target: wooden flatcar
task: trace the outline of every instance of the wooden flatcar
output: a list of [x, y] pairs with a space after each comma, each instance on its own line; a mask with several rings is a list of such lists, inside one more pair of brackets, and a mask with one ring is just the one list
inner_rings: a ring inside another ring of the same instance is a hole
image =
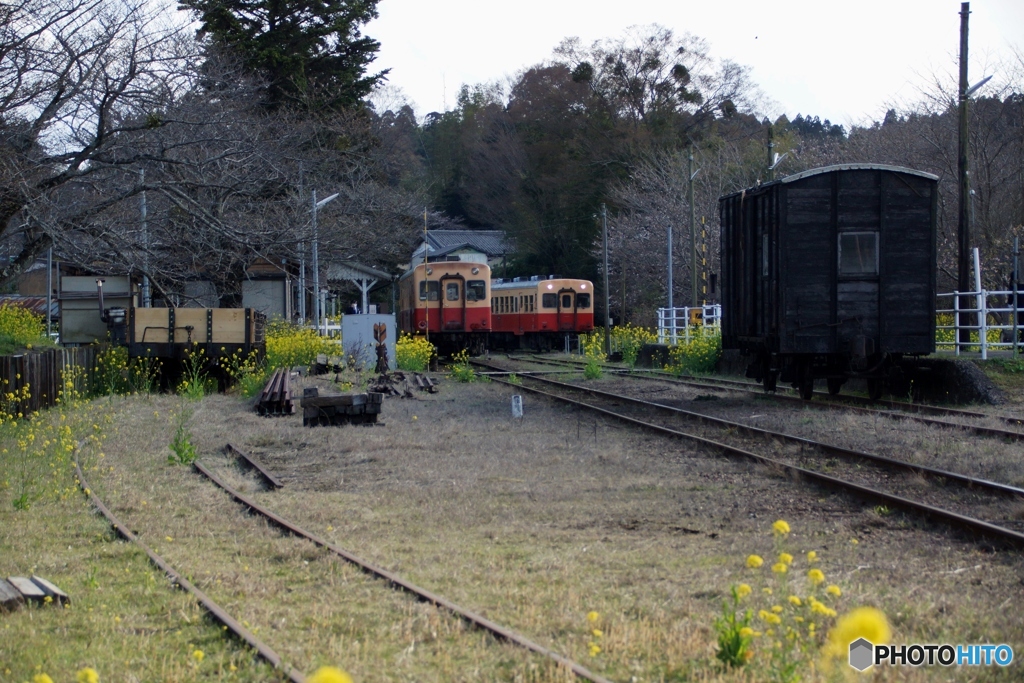
[[724, 349], [738, 349], [753, 358], [746, 373], [774, 391], [777, 380], [791, 382], [804, 398], [811, 398], [815, 379], [825, 379], [829, 392], [835, 394], [850, 377], [865, 378], [870, 396], [878, 399], [887, 383], [901, 381], [901, 357], [928, 354], [935, 350], [935, 323], [937, 176], [905, 168], [870, 164], [846, 164], [813, 169], [720, 198], [722, 273], [722, 341]]
[[464, 349], [475, 355], [483, 353], [486, 347], [487, 336], [491, 329], [490, 288], [490, 268], [484, 263], [461, 261], [427, 262], [408, 270], [399, 280], [399, 327], [402, 332], [413, 334], [429, 334], [430, 339], [442, 354], [454, 353]]
[[561, 347], [561, 341], [566, 334], [588, 333], [594, 329], [594, 309], [593, 286], [591, 281], [567, 278], [534, 276], [529, 278], [516, 278], [510, 281], [496, 280], [491, 285], [492, 346], [507, 349], [530, 348], [542, 351]]

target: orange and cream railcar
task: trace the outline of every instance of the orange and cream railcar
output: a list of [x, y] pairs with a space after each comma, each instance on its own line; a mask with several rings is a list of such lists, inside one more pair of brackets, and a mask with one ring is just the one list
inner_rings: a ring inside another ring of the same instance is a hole
[[486, 264], [466, 261], [440, 261], [417, 265], [399, 279], [399, 327], [402, 332], [413, 334], [429, 333], [430, 341], [436, 345], [442, 354], [454, 353], [464, 349], [475, 355], [483, 353], [491, 327], [490, 288], [490, 269]]
[[588, 280], [534, 276], [530, 278], [516, 278], [510, 281], [495, 280], [491, 285], [491, 314], [492, 328], [491, 339], [493, 347], [547, 349], [561, 347], [565, 335], [588, 333], [594, 329], [593, 284]]

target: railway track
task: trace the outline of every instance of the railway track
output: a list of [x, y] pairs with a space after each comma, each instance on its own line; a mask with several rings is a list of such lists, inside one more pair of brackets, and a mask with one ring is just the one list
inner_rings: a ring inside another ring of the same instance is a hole
[[[1024, 495], [1024, 489], [928, 467], [738, 423], [653, 402], [525, 374], [520, 381], [543, 385], [546, 390], [524, 384], [514, 386], [653, 431], [689, 440], [732, 456], [740, 456], [784, 471], [793, 476], [875, 501], [885, 510], [896, 509], [913, 512], [1003, 543], [1024, 546], [1024, 522], [1012, 519]], [[683, 431], [678, 425], [683, 422], [697, 423], [699, 429]], [[486, 363], [476, 363], [494, 370], [508, 369]], [[976, 516], [980, 510], [984, 519]]]
[[[352, 552], [306, 530], [258, 503], [252, 498], [233, 488], [203, 463], [198, 460], [193, 463], [194, 469], [250, 512], [260, 516], [287, 533], [307, 540], [318, 547], [323, 548], [340, 557], [372, 576], [385, 581], [391, 586], [448, 612], [475, 628], [488, 632], [499, 639], [544, 656], [571, 671], [577, 678], [595, 683], [611, 683], [610, 681], [577, 663], [538, 643], [481, 615], [466, 609], [447, 599], [415, 584], [397, 574], [361, 558]], [[224, 449], [252, 463], [252, 460], [238, 449], [230, 444]], [[270, 476], [257, 467], [264, 478]]]
[[[448, 612], [472, 627], [488, 633], [500, 640], [544, 656], [573, 673], [576, 678], [594, 683], [612, 683], [610, 680], [520, 634], [413, 583], [397, 574], [361, 558], [355, 554], [301, 527], [234, 488], [202, 461], [197, 459], [191, 464], [195, 471], [242, 506], [248, 513], [257, 515], [288, 534], [305, 540], [336, 555], [371, 576], [386, 582], [392, 587]], [[283, 658], [242, 623], [195, 585], [151, 548], [110, 510], [89, 486], [82, 470], [75, 465], [80, 487], [121, 536], [137, 545], [155, 565], [165, 572], [174, 584], [187, 591], [219, 622], [230, 632], [253, 648], [260, 656], [281, 672], [285, 679], [294, 683], [305, 683], [305, 676], [285, 662]], [[282, 484], [240, 449], [228, 444], [224, 450], [230, 457], [239, 459], [255, 472], [270, 488], [279, 488]]]
[[[925, 417], [924, 414], [964, 420], [991, 419], [1016, 427], [1024, 427], [1024, 419], [1011, 416], [986, 414], [982, 412], [898, 401], [873, 400], [855, 396], [835, 396], [822, 392], [815, 392], [816, 397], [823, 400], [808, 401], [788, 393], [789, 389], [779, 388], [787, 393], [768, 394], [756, 383], [718, 378], [682, 378], [672, 374], [654, 370], [633, 370], [606, 365], [606, 370], [621, 376], [644, 380], [656, 380], [700, 389], [733, 391], [751, 394], [781, 403], [822, 410], [843, 410], [864, 415], [877, 415], [896, 420], [904, 420], [933, 426], [959, 429], [979, 436], [1016, 441], [1024, 441], [1024, 431], [1010, 430]], [[580, 363], [568, 360], [509, 357], [512, 361], [562, 367], [576, 371], [583, 370]]]

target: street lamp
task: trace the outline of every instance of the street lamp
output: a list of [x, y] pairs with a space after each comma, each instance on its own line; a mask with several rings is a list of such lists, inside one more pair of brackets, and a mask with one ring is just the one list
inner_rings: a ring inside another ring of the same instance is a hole
[[317, 210], [337, 198], [340, 193], [336, 193], [324, 199], [317, 201], [315, 188], [312, 192], [312, 230], [313, 234], [312, 249], [313, 270], [314, 312], [314, 327], [320, 335], [320, 317], [321, 313], [320, 298], [319, 275]]

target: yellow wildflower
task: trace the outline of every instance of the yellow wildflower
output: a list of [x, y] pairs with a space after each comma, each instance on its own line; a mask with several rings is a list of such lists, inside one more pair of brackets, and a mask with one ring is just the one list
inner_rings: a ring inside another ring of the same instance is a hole
[[818, 557], [816, 551], [811, 550], [807, 554], [807, 561], [810, 563], [817, 561]]
[[772, 565], [772, 571], [775, 573], [782, 574], [787, 572], [788, 568], [786, 564], [780, 562]]
[[603, 632], [599, 629], [594, 629], [593, 628], [592, 633], [594, 637], [599, 638], [603, 636]]
[[592, 657], [596, 656], [602, 651], [599, 645], [593, 642], [588, 643], [589, 653]]
[[760, 556], [751, 554], [747, 557], [746, 562], [746, 566], [749, 568], [758, 568], [762, 566], [764, 561]]
[[739, 632], [740, 636], [746, 638], [752, 637], [754, 633], [753, 629], [749, 627], [742, 627]]
[[38, 673], [33, 678], [33, 683], [53, 683], [52, 679], [47, 674], [43, 673]]
[[883, 645], [888, 643], [891, 637], [891, 630], [885, 615], [880, 610], [870, 607], [860, 607], [844, 615], [829, 632], [827, 641], [823, 649], [823, 658], [826, 666], [830, 664], [832, 659], [840, 659], [844, 660], [848, 657], [849, 645], [859, 638], [863, 638], [876, 645]]
[[797, 606], [802, 606], [802, 601], [798, 596], [792, 595], [787, 599], [792, 605]]
[[87, 667], [80, 670], [76, 673], [76, 679], [77, 683], [98, 683], [99, 679], [98, 673], [94, 669]]
[[598, 621], [600, 617], [599, 613], [595, 611], [590, 611], [587, 615], [587, 619], [590, 623], [594, 623]]
[[778, 614], [782, 612], [783, 611], [783, 607], [779, 605], [773, 605], [771, 609], [772, 612]]
[[837, 597], [841, 597], [842, 593], [841, 589], [835, 584], [831, 584], [826, 588], [826, 592], [830, 595]]
[[779, 561], [788, 565], [792, 564], [793, 560], [793, 555], [784, 552], [779, 554]]
[[197, 649], [192, 652], [192, 657], [198, 661], [196, 662], [201, 662], [205, 656], [204, 651]]
[[789, 524], [785, 521], [780, 519], [773, 523], [772, 527], [773, 531], [776, 535], [784, 535], [789, 534], [791, 530]]
[[319, 668], [307, 679], [307, 683], [353, 683], [351, 677], [344, 671], [335, 667], [325, 666]]
[[764, 587], [763, 589], [762, 587], [762, 592], [767, 595], [772, 595], [772, 589], [769, 587]]
[[736, 589], [736, 593], [737, 597], [741, 598], [745, 597], [753, 592], [751, 588], [748, 584], [740, 584]]
[[825, 581], [825, 577], [822, 571], [816, 568], [815, 568], [808, 571], [807, 576], [813, 585], [819, 585]]

